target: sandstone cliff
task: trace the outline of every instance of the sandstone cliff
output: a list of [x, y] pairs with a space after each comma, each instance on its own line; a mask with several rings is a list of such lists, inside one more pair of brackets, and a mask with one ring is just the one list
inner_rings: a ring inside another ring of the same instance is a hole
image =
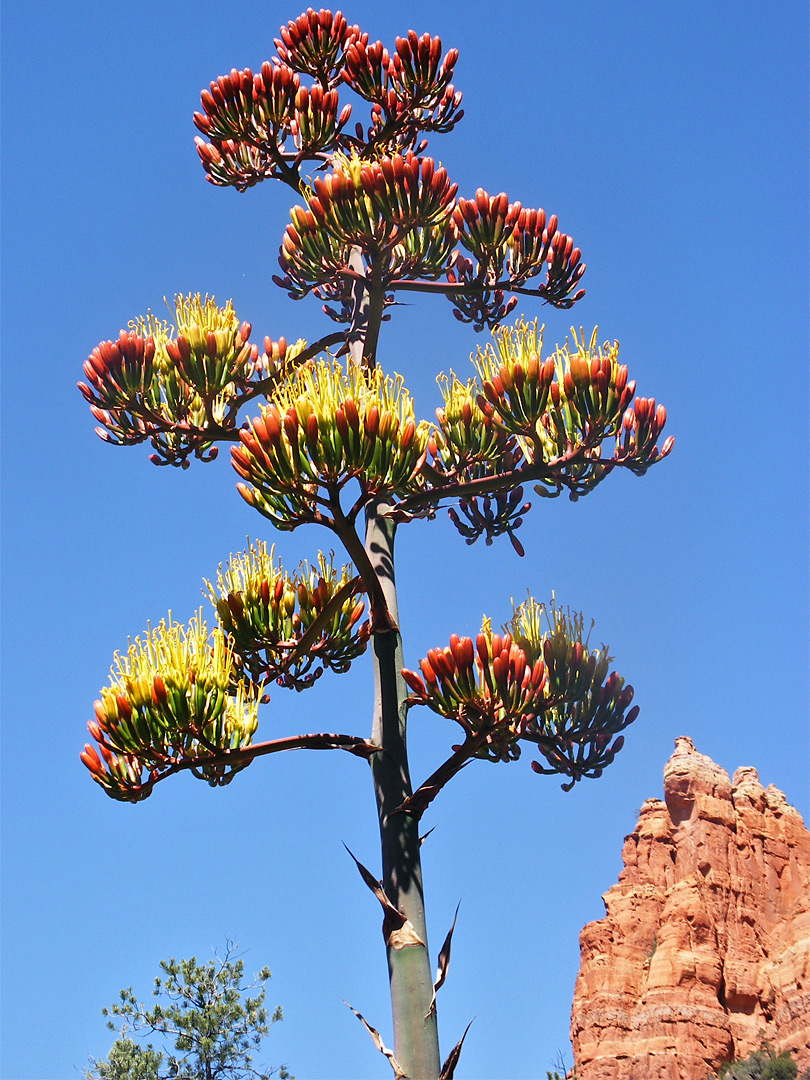
[[795, 1050], [801, 1071], [810, 1065], [810, 836], [799, 814], [773, 785], [763, 789], [755, 768], [739, 768], [732, 778], [683, 736], [664, 770], [665, 801], [647, 799], [634, 832], [626, 838], [619, 882], [604, 895], [607, 917], [586, 926], [581, 933], [581, 966], [575, 987], [571, 1031], [578, 1080], [702, 1080], [723, 1061], [747, 1056], [766, 1036], [778, 1050]]

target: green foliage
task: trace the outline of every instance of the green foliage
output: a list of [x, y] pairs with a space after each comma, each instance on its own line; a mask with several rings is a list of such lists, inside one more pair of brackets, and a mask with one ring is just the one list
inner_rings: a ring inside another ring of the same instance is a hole
[[[91, 1059], [84, 1080], [268, 1080], [275, 1075], [281, 1080], [295, 1080], [284, 1066], [259, 1071], [253, 1067], [253, 1055], [274, 1023], [283, 1017], [279, 1007], [270, 1016], [264, 1006], [265, 984], [272, 974], [265, 966], [250, 984], [243, 983], [244, 963], [234, 956], [232, 943], [228, 942], [224, 956], [200, 965], [196, 959], [160, 961], [164, 976], [155, 978], [154, 997], [158, 999], [151, 1009], [137, 1000], [131, 988], [120, 991], [120, 1001], [101, 1013], [122, 1019], [107, 1021], [109, 1030], [121, 1030], [106, 1059]], [[162, 1048], [134, 1041], [130, 1034], [162, 1037]]]
[[[764, 1042], [761, 1048], [744, 1059], [723, 1064], [717, 1073], [706, 1080], [797, 1080], [798, 1067], [790, 1051], [783, 1051], [777, 1055], [769, 1043]], [[807, 1069], [798, 1080], [810, 1080], [810, 1069]]]

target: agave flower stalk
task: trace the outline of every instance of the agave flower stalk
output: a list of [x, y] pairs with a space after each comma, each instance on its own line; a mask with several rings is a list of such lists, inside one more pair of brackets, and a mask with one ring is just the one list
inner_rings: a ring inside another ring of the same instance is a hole
[[[549, 352], [537, 321], [502, 325], [521, 296], [566, 310], [584, 298], [582, 253], [554, 215], [479, 188], [467, 199], [427, 147], [427, 139], [450, 132], [464, 115], [454, 80], [458, 55], [437, 37], [409, 30], [387, 47], [332, 11], [309, 9], [280, 29], [275, 56], [254, 70], [233, 68], [202, 90], [196, 146], [207, 181], [241, 191], [272, 178], [296, 192], [273, 280], [295, 300], [314, 294], [339, 329], [312, 343], [267, 336], [262, 347], [251, 340], [252, 326], [208, 296], [178, 294], [167, 322], [149, 313], [91, 351], [80, 387], [105, 441], [116, 445], [151, 444], [154, 464], [180, 466], [215, 459], [220, 443], [229, 446], [241, 497], [277, 530], [293, 531], [311, 523], [329, 531], [349, 557], [342, 565], [322, 551], [290, 573], [261, 540], [229, 559], [205, 587], [219, 624], [209, 631], [200, 613], [186, 626], [164, 620], [119, 654], [92, 717], [82, 761], [110, 798], [139, 802], [164, 778], [184, 771], [219, 787], [258, 758], [294, 749], [341, 750], [370, 762], [380, 833], [380, 878], [355, 859], [362, 878], [382, 907], [394, 1029], [393, 1051], [355, 1009], [399, 1080], [452, 1080], [464, 1038], [440, 1061], [435, 995], [446, 979], [452, 927], [439, 954], [439, 976], [432, 983], [420, 852], [419, 819], [453, 777], [475, 761], [511, 764], [529, 748], [534, 772], [561, 776], [567, 791], [583, 778], [598, 778], [619, 752], [639, 709], [604, 646], [592, 647], [581, 616], [529, 598], [496, 633], [487, 618], [475, 638], [456, 635], [405, 669], [395, 571], [397, 529], [444, 506], [467, 545], [506, 536], [519, 556], [525, 549], [516, 535], [535, 495], [579, 499], [620, 468], [640, 476], [672, 452], [665, 406], [637, 394], [617, 344], [580, 330]], [[399, 291], [445, 296], [459, 321], [492, 331], [492, 341], [476, 351], [470, 377], [440, 374], [435, 424], [417, 417], [404, 377], [386, 373], [379, 360], [381, 326], [391, 316]], [[368, 648], [373, 659], [375, 700], [370, 733], [300, 732], [254, 741], [269, 687], [304, 691], [326, 673], [344, 673]], [[462, 730], [428, 777], [413, 789], [406, 742], [409, 709], [433, 712], [439, 741], [447, 722]]]
[[[412, 795], [407, 749], [408, 690], [402, 673], [404, 664], [401, 636], [398, 627], [373, 634], [375, 701], [371, 742], [382, 750], [370, 758], [380, 827], [383, 887], [387, 897], [404, 919], [402, 927], [384, 926], [392, 1005], [396, 1058], [407, 1077], [439, 1077], [441, 1064], [426, 923], [420, 849], [419, 815], [400, 809]], [[385, 515], [386, 503], [374, 502], [366, 510], [366, 547], [394, 625], [399, 622], [394, 571], [394, 540], [397, 526]]]

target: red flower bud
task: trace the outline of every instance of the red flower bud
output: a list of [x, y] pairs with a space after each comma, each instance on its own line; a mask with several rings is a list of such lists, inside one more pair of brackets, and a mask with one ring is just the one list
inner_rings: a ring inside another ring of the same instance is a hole
[[298, 423], [298, 417], [295, 408], [291, 407], [286, 414], [284, 422], [284, 428], [288, 438], [291, 443], [297, 443]]
[[415, 425], [413, 419], [409, 418], [404, 425], [400, 438], [401, 449], [406, 451], [410, 449], [414, 441], [415, 433]]
[[165, 705], [168, 700], [168, 693], [164, 681], [160, 675], [156, 675], [153, 680], [152, 695], [154, 703]]
[[539, 690], [545, 681], [545, 666], [542, 660], [538, 659], [535, 663], [532, 672], [532, 685], [535, 690]]
[[403, 668], [402, 674], [405, 681], [411, 690], [420, 698], [428, 698], [427, 690], [422, 680], [413, 672]]
[[349, 620], [349, 626], [353, 626], [361, 617], [365, 609], [365, 603], [361, 600], [356, 604], [351, 613]]
[[105, 770], [94, 747], [90, 744], [85, 744], [85, 748], [80, 754], [80, 758], [90, 771], [99, 776], [106, 776]]
[[352, 399], [347, 399], [343, 404], [343, 409], [349, 425], [356, 434], [359, 430], [359, 416], [356, 404]]
[[422, 659], [420, 662], [420, 667], [427, 682], [435, 686], [437, 683], [437, 676], [428, 659]]
[[490, 658], [490, 644], [485, 634], [479, 633], [476, 639], [476, 649], [482, 669], [488, 666]]

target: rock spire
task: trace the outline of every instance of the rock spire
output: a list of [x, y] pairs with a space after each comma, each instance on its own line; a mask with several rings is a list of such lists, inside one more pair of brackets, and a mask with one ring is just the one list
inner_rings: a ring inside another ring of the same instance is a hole
[[773, 785], [763, 789], [754, 767], [739, 768], [732, 778], [708, 757], [697, 752], [690, 738], [680, 737], [664, 771], [665, 801], [647, 799], [634, 832], [625, 839], [619, 881], [604, 896], [606, 918], [586, 925], [581, 934], [581, 966], [575, 987], [571, 1031], [578, 1080], [702, 1080], [723, 1061], [744, 1058], [767, 1038], [777, 1050], [794, 1050], [801, 1070], [810, 1066], [810, 835], [799, 813]]

